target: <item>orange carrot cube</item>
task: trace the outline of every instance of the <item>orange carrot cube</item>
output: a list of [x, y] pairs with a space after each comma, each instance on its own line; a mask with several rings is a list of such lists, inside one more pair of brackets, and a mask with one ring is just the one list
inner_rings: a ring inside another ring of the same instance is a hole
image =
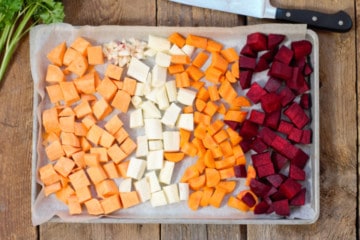
[[234, 62], [239, 60], [239, 56], [236, 50], [232, 47], [231, 48], [227, 48], [220, 51], [221, 55], [230, 63]]
[[201, 68], [205, 63], [209, 57], [209, 55], [204, 51], [200, 51], [202, 52], [199, 52], [197, 56], [194, 59], [192, 63], [195, 67]]
[[230, 168], [227, 168], [219, 170], [220, 176], [222, 180], [229, 178], [235, 177], [235, 172], [233, 167], [228, 167]]
[[226, 131], [227, 130], [222, 129], [219, 131], [214, 135], [213, 136], [215, 141], [219, 144], [224, 141], [229, 137]]
[[188, 34], [186, 38], [186, 44], [188, 44], [188, 45], [203, 49], [206, 49], [207, 47], [208, 39], [204, 37], [198, 36], [192, 34]]
[[209, 38], [208, 43], [206, 50], [210, 52], [220, 52], [223, 47], [224, 46], [220, 43], [210, 39]]
[[168, 38], [169, 41], [174, 44], [181, 48], [182, 47], [185, 45], [186, 41], [186, 39], [180, 34], [176, 32], [174, 33], [172, 33]]
[[216, 85], [212, 85], [208, 87], [208, 90], [211, 101], [216, 101], [220, 99], [220, 98], [217, 87]]
[[225, 190], [220, 187], [216, 187], [214, 192], [212, 196], [211, 196], [209, 200], [209, 204], [214, 207], [219, 208], [226, 194], [226, 190]]

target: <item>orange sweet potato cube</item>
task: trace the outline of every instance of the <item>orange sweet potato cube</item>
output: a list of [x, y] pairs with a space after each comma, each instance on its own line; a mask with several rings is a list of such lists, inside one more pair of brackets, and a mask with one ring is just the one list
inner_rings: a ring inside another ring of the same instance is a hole
[[39, 168], [39, 176], [41, 181], [46, 185], [50, 185], [59, 181], [60, 179], [60, 177], [55, 170], [53, 165], [49, 163], [49, 164], [46, 165]]
[[103, 131], [103, 133], [100, 139], [99, 144], [104, 147], [108, 148], [111, 147], [115, 140], [115, 137], [112, 135], [107, 131]]
[[120, 162], [118, 165], [117, 163], [118, 170], [120, 174], [121, 177], [126, 178], [127, 176], [127, 171], [130, 161], [124, 161]]
[[82, 212], [81, 204], [80, 203], [77, 196], [73, 195], [71, 195], [68, 199], [68, 203], [69, 213], [70, 215], [81, 214]]
[[85, 204], [88, 214], [93, 215], [100, 215], [104, 213], [104, 210], [103, 210], [99, 200], [93, 198], [85, 202]]
[[85, 165], [89, 167], [99, 166], [100, 164], [99, 158], [100, 158], [99, 154], [97, 153], [85, 153], [83, 157]]
[[87, 137], [81, 137], [80, 140], [81, 147], [84, 152], [85, 150], [85, 152], [90, 150], [91, 146], [90, 142], [85, 138]]
[[[82, 100], [79, 104], [74, 107], [74, 111], [76, 115], [77, 118], [82, 118], [90, 114], [92, 114], [92, 109], [88, 101]], [[85, 126], [87, 126], [86, 124]]]
[[65, 156], [69, 158], [71, 158], [73, 154], [79, 151], [81, 151], [81, 147], [76, 147], [68, 145], [64, 145], [62, 146], [65, 153]]
[[96, 89], [99, 94], [105, 99], [108, 101], [111, 101], [115, 95], [118, 89], [117, 86], [113, 83], [111, 79], [107, 77], [105, 77], [99, 84]]
[[119, 115], [115, 115], [109, 119], [110, 120], [106, 122], [104, 126], [107, 131], [111, 134], [113, 135], [123, 126], [123, 122], [121, 120], [118, 116]]
[[75, 117], [73, 114], [72, 116], [68, 116], [60, 117], [59, 120], [60, 127], [63, 132], [67, 132], [74, 133], [75, 127]]
[[84, 170], [82, 169], [79, 170], [69, 175], [69, 178], [71, 183], [75, 190], [80, 189], [86, 186], [89, 186], [90, 184], [90, 182]]
[[122, 207], [119, 196], [117, 193], [116, 195], [115, 195], [108, 197], [107, 197], [100, 201], [101, 204], [105, 214], [108, 214], [116, 211], [122, 208]]
[[89, 177], [94, 184], [97, 184], [101, 182], [107, 178], [107, 176], [103, 168], [99, 165], [100, 166], [96, 166], [88, 167], [86, 170], [86, 171]]
[[58, 199], [64, 203], [67, 204], [68, 197], [75, 194], [75, 192], [71, 186], [69, 185], [66, 186], [62, 188], [58, 191], [55, 194]]
[[136, 191], [131, 191], [133, 192], [120, 192], [120, 196], [122, 204], [124, 209], [134, 206], [140, 203], [140, 200], [138, 195]]
[[128, 155], [130, 155], [137, 147], [136, 143], [129, 137], [124, 140], [124, 141], [120, 146], [121, 149]]
[[102, 162], [108, 162], [109, 160], [109, 158], [107, 154], [108, 154], [107, 152], [107, 148], [101, 147], [91, 147], [90, 149], [90, 153], [95, 153], [99, 155], [99, 161]]
[[82, 203], [91, 199], [92, 198], [91, 191], [89, 186], [86, 186], [76, 190], [75, 192], [79, 202]]
[[79, 136], [83, 137], [86, 136], [87, 132], [88, 131], [86, 127], [83, 123], [79, 122], [74, 122], [74, 134], [79, 137]]
[[111, 161], [103, 165], [103, 167], [106, 173], [109, 178], [117, 178], [119, 177], [119, 173], [118, 172], [117, 167], [113, 161]]
[[86, 166], [84, 158], [85, 152], [81, 150], [82, 151], [75, 152], [77, 153], [72, 154], [72, 158], [77, 167], [81, 168], [85, 168]]
[[93, 113], [98, 120], [103, 120], [106, 116], [112, 112], [112, 108], [104, 98], [99, 99], [101, 100], [96, 101], [94, 105], [92, 107]]
[[50, 102], [53, 103], [58, 103], [60, 101], [64, 100], [64, 97], [61, 89], [59, 84], [56, 84], [52, 85], [46, 86], [46, 90], [50, 99]]
[[79, 52], [81, 54], [85, 56], [86, 56], [87, 50], [87, 48], [91, 46], [90, 42], [85, 39], [82, 37], [78, 37], [72, 42], [73, 43], [69, 46]]
[[64, 152], [61, 144], [59, 140], [56, 140], [54, 141], [48, 145], [45, 149], [46, 154], [49, 160], [52, 161], [56, 160], [65, 155], [65, 152]]
[[123, 86], [122, 89], [132, 96], [134, 95], [136, 88], [137, 81], [134, 79], [127, 77], [125, 77], [123, 82]]
[[119, 192], [118, 188], [115, 182], [111, 179], [105, 179], [105, 180], [95, 185], [96, 190], [99, 197], [108, 197], [115, 194], [118, 194]]
[[75, 147], [81, 147], [79, 138], [73, 133], [62, 132], [60, 136], [61, 141], [63, 145], [67, 145]]
[[117, 164], [124, 160], [128, 155], [116, 144], [113, 144], [109, 149], [108, 147], [107, 153], [113, 161]]
[[60, 174], [65, 177], [67, 177], [71, 172], [75, 165], [74, 161], [72, 159], [64, 157], [61, 157], [56, 163], [54, 167], [55, 170]]
[[111, 103], [112, 106], [124, 113], [127, 113], [131, 100], [131, 98], [130, 94], [123, 90], [118, 90], [112, 102]]
[[63, 62], [64, 55], [66, 50], [66, 42], [61, 42], [60, 44], [55, 47], [51, 50], [50, 51], [47, 55], [48, 60], [52, 63], [58, 66], [62, 66]]
[[59, 182], [54, 183], [49, 185], [46, 185], [44, 188], [44, 192], [45, 196], [49, 196], [49, 195], [58, 191], [61, 189], [61, 183]]
[[109, 64], [106, 69], [105, 72], [105, 76], [106, 76], [113, 79], [120, 80], [123, 72], [123, 68], [112, 64]]
[[92, 126], [91, 127], [88, 132], [86, 136], [87, 139], [91, 142], [96, 145], [98, 144], [102, 134], [104, 130], [96, 124]]
[[[97, 121], [95, 117], [91, 114], [86, 114], [88, 115], [85, 115], [81, 122], [84, 124], [87, 129], [89, 129], [94, 125], [95, 125]], [[90, 107], [90, 112], [92, 112], [91, 108]]]
[[119, 144], [123, 143], [123, 141], [129, 137], [128, 133], [127, 132], [122, 126], [114, 135], [114, 136]]
[[65, 82], [61, 82], [59, 83], [62, 90], [65, 102], [68, 105], [70, 105], [74, 103], [79, 100], [80, 100], [80, 97], [74, 84], [72, 81], [67, 81]]
[[219, 208], [226, 194], [226, 190], [220, 187], [216, 187], [214, 192], [212, 196], [210, 197], [209, 204], [214, 207]]
[[101, 46], [90, 46], [87, 48], [87, 52], [88, 60], [89, 64], [93, 65], [102, 64], [104, 63], [104, 57], [103, 53], [102, 48]]
[[74, 83], [78, 91], [78, 92], [86, 94], [93, 94], [96, 92], [95, 83], [95, 74], [94, 72], [90, 72], [78, 78], [74, 79]]
[[60, 133], [61, 130], [59, 125], [58, 116], [58, 112], [56, 108], [54, 106], [53, 108], [45, 109], [42, 114], [42, 120], [43, 126], [46, 132], [48, 133], [53, 132], [57, 134]]

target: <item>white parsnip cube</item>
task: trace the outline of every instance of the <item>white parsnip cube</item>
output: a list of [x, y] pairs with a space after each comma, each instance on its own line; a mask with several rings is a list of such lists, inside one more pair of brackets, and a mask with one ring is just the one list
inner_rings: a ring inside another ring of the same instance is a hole
[[137, 136], [137, 147], [135, 155], [137, 157], [143, 157], [147, 155], [148, 153], [148, 140], [146, 136]]
[[163, 141], [161, 140], [149, 140], [148, 143], [149, 149], [150, 151], [159, 150], [163, 150], [164, 146], [163, 148]]
[[165, 125], [169, 126], [170, 127], [174, 127], [181, 111], [181, 108], [177, 105], [175, 103], [171, 103], [171, 105], [166, 110], [161, 120], [161, 122]]
[[165, 38], [157, 36], [151, 35], [151, 33], [148, 37], [148, 47], [157, 51], [169, 51], [171, 46], [171, 44], [169, 40]]
[[192, 46], [185, 44], [181, 49], [184, 53], [190, 57], [191, 57], [195, 50], [195, 48], [196, 47]]
[[180, 150], [180, 135], [179, 131], [164, 131], [163, 134], [163, 139], [164, 151], [167, 152], [175, 152]]
[[166, 186], [163, 187], [163, 190], [165, 194], [167, 201], [169, 204], [179, 202], [180, 200], [179, 195], [178, 186], [175, 182], [175, 184], [173, 184]]
[[175, 102], [177, 99], [177, 94], [176, 81], [174, 80], [170, 80], [165, 83], [166, 90], [167, 94], [169, 103], [170, 102]]
[[167, 68], [165, 67], [160, 66], [156, 64], [153, 68], [152, 71], [152, 81], [151, 83], [152, 87], [153, 87], [158, 88], [156, 87], [161, 87], [165, 84], [167, 76]]
[[192, 105], [197, 93], [196, 92], [196, 91], [184, 88], [179, 88], [177, 95], [177, 101], [187, 106], [188, 106]]
[[141, 104], [141, 108], [143, 111], [144, 118], [161, 118], [161, 113], [160, 111], [153, 102], [149, 101], [145, 101]]
[[179, 195], [180, 200], [186, 200], [184, 201], [188, 200], [189, 194], [189, 184], [187, 183], [178, 183]]
[[146, 161], [141, 159], [135, 158], [131, 158], [129, 163], [126, 175], [129, 177], [133, 178], [138, 180], [141, 179], [144, 174], [146, 167]]
[[167, 204], [167, 200], [164, 192], [162, 191], [164, 190], [160, 190], [160, 191], [153, 193], [152, 193], [151, 197], [150, 202], [152, 206], [152, 207], [156, 207], [165, 205]]
[[153, 170], [151, 171], [146, 173], [145, 175], [149, 183], [150, 187], [150, 189], [151, 193], [156, 192], [161, 190], [161, 187], [157, 176], [155, 170]]
[[149, 118], [151, 119], [144, 119], [145, 130], [145, 134], [148, 138], [150, 140], [157, 139], [161, 139], [163, 138], [162, 133], [162, 127], [161, 120], [159, 119], [153, 119]]
[[163, 168], [164, 158], [163, 150], [156, 150], [154, 151], [149, 151], [148, 153], [146, 163], [147, 161], [147, 170], [154, 170], [161, 169]]
[[142, 109], [140, 108], [138, 108], [130, 113], [130, 128], [136, 128], [143, 127], [144, 125]]
[[145, 83], [139, 82], [137, 82], [135, 90], [135, 94], [133, 95], [137, 96], [141, 96], [140, 97], [144, 95], [144, 93]]
[[142, 103], [142, 98], [140, 96], [134, 95], [131, 99], [131, 101], [132, 105], [136, 108], [140, 108]]
[[132, 57], [130, 61], [129, 66], [127, 72], [128, 76], [132, 77], [137, 80], [141, 82], [146, 82], [150, 67], [146, 65], [146, 64], [134, 57]]
[[180, 128], [190, 131], [193, 131], [194, 129], [194, 118], [192, 113], [188, 113], [184, 114], [180, 114], [177, 124], [177, 127]]
[[169, 107], [169, 103], [165, 86], [161, 86], [163, 87], [159, 88], [156, 95], [157, 101], [158, 106], [160, 110], [165, 110]]
[[149, 183], [145, 177], [135, 182], [134, 185], [135, 189], [137, 192], [141, 201], [144, 202], [148, 201], [151, 197], [151, 194], [150, 187]]
[[156, 56], [155, 57], [155, 63], [160, 66], [166, 68], [170, 66], [171, 62], [171, 55], [167, 54], [163, 52], [157, 52]]
[[175, 164], [174, 162], [166, 161], [164, 161], [163, 167], [160, 171], [159, 176], [159, 180], [161, 183], [170, 184], [173, 173], [174, 168]]
[[132, 184], [132, 178], [128, 177], [129, 178], [123, 178], [119, 184], [119, 192], [131, 192], [132, 188], [131, 190]]
[[171, 55], [185, 55], [184, 51], [175, 44], [173, 44], [170, 49], [169, 52]]

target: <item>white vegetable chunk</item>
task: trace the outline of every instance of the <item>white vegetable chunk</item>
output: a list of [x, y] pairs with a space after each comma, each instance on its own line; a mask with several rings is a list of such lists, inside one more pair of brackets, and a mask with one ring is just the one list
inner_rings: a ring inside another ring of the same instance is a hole
[[179, 131], [164, 131], [163, 134], [163, 139], [164, 151], [167, 152], [175, 152], [180, 150], [180, 135]]
[[141, 106], [142, 102], [142, 98], [139, 96], [134, 95], [131, 99], [132, 105], [136, 108], [142, 107]]
[[162, 139], [162, 125], [160, 119], [144, 119], [145, 130], [145, 134], [148, 138], [149, 140], [156, 139]]
[[161, 187], [157, 176], [155, 170], [153, 170], [151, 171], [146, 173], [145, 176], [147, 179], [149, 183], [150, 187], [151, 194], [152, 193], [162, 190], [161, 189]]
[[135, 155], [137, 157], [143, 157], [147, 155], [148, 153], [148, 140], [146, 136], [137, 136], [137, 147]]
[[189, 184], [187, 183], [178, 183], [179, 195], [180, 200], [188, 200], [189, 194]]
[[194, 100], [196, 96], [196, 91], [195, 91], [188, 89], [183, 88], [179, 88], [177, 95], [177, 101], [187, 106], [188, 106], [192, 105]]
[[151, 88], [151, 92], [150, 90], [149, 92], [145, 94], [145, 98], [150, 101], [156, 104], [158, 103], [157, 100], [157, 92], [160, 90], [157, 88]]
[[184, 53], [190, 57], [191, 57], [195, 50], [195, 48], [196, 47], [192, 46], [185, 44], [181, 49]]
[[148, 153], [146, 163], [147, 161], [147, 170], [153, 170], [162, 169], [163, 167], [164, 159], [163, 154], [163, 150], [156, 150], [152, 151], [149, 151]]
[[139, 82], [137, 82], [134, 95], [137, 96], [139, 96], [140, 97], [144, 95], [144, 93], [145, 83]]
[[149, 183], [145, 177], [135, 182], [134, 185], [135, 189], [137, 192], [141, 201], [144, 202], [150, 200], [151, 196], [150, 186]]
[[129, 178], [123, 178], [121, 182], [119, 184], [119, 192], [131, 192], [132, 182], [132, 178], [128, 177]]
[[169, 82], [168, 80], [165, 84], [166, 89], [168, 98], [169, 103], [170, 102], [175, 102], [177, 99], [177, 94], [176, 81], [174, 80], [170, 80]]
[[163, 187], [163, 190], [167, 199], [167, 201], [169, 204], [179, 202], [180, 200], [179, 195], [178, 186], [175, 182], [175, 184], [173, 184], [166, 186]]
[[136, 128], [143, 127], [144, 125], [142, 109], [140, 108], [138, 108], [130, 113], [130, 128]]
[[166, 205], [167, 203], [166, 197], [164, 192], [162, 191], [164, 190], [160, 190], [160, 191], [153, 193], [152, 193], [151, 197], [150, 202], [152, 206], [152, 207], [156, 207]]
[[184, 51], [175, 44], [173, 44], [170, 49], [169, 52], [171, 55], [185, 55]]
[[157, 51], [158, 50], [153, 49], [149, 49], [151, 48], [147, 49], [144, 53], [145, 56], [150, 57], [154, 57], [156, 55]]
[[148, 141], [149, 149], [150, 151], [159, 150], [163, 150], [164, 146], [163, 148], [163, 141], [161, 140], [150, 140]]
[[180, 114], [177, 125], [178, 128], [182, 128], [189, 131], [193, 131], [194, 129], [194, 123], [193, 114], [191, 113], [187, 113], [185, 114]]
[[164, 86], [160, 88], [159, 88], [156, 95], [157, 99], [157, 103], [160, 110], [165, 110], [169, 107], [169, 103], [167, 95], [165, 86]]
[[159, 180], [161, 183], [170, 184], [173, 173], [174, 168], [175, 164], [174, 162], [166, 161], [164, 161], [164, 163], [163, 167], [160, 171], [159, 176]]
[[150, 101], [146, 101], [142, 103], [141, 108], [143, 111], [144, 118], [161, 118], [161, 113], [160, 111], [153, 102]]
[[172, 127], [174, 127], [181, 111], [181, 108], [174, 103], [172, 103], [166, 110], [161, 120], [161, 122], [165, 125]]
[[146, 82], [150, 67], [136, 58], [134, 57], [132, 57], [130, 61], [127, 73], [130, 77], [132, 77], [141, 82]]
[[141, 179], [144, 174], [146, 167], [146, 161], [141, 159], [135, 158], [131, 158], [129, 162], [129, 163], [127, 171], [127, 176], [138, 180]]
[[155, 63], [160, 66], [166, 68], [170, 66], [171, 62], [171, 55], [167, 54], [163, 52], [157, 52], [156, 56], [155, 57]]
[[152, 87], [160, 87], [164, 85], [166, 81], [167, 75], [167, 68], [165, 67], [160, 66], [156, 64], [153, 68], [152, 71], [152, 81], [151, 83]]
[[157, 51], [169, 51], [171, 46], [171, 44], [169, 40], [165, 38], [157, 36], [151, 35], [151, 33], [148, 37], [148, 47]]

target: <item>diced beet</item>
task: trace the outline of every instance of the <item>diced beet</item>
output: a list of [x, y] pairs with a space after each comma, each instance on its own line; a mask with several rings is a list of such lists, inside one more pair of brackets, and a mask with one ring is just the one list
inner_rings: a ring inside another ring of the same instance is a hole
[[300, 103], [299, 103], [301, 107], [305, 109], [309, 109], [311, 106], [311, 95], [308, 93], [304, 93], [306, 94], [302, 94], [300, 99]]
[[308, 161], [309, 160], [309, 156], [304, 151], [299, 148], [298, 147], [295, 155], [292, 159], [291, 157], [291, 164], [293, 164], [297, 166], [302, 169], [304, 168]]
[[285, 38], [285, 35], [281, 34], [268, 34], [268, 49], [273, 49], [277, 47]]
[[306, 40], [301, 40], [297, 41], [293, 41], [291, 44], [291, 49], [293, 50], [295, 59], [299, 59], [300, 58], [305, 57], [311, 54], [312, 49], [312, 45], [310, 41]]
[[293, 51], [284, 45], [282, 46], [281, 46], [277, 53], [274, 57], [274, 59], [283, 63], [287, 65], [289, 65], [292, 59], [294, 54]]
[[303, 130], [297, 129], [299, 128], [294, 127], [288, 136], [288, 138], [291, 142], [292, 141], [296, 143], [299, 143], [300, 142], [302, 138]]
[[251, 139], [252, 138], [256, 136], [258, 131], [258, 126], [257, 124], [252, 122], [248, 120], [245, 120], [241, 126], [239, 131], [239, 135], [245, 138]]
[[256, 82], [252, 84], [251, 85], [248, 92], [247, 91], [246, 95], [252, 102], [256, 104], [257, 103], [260, 101], [261, 97], [268, 93]]
[[281, 101], [279, 96], [275, 93], [267, 93], [261, 97], [261, 106], [263, 110], [267, 113], [273, 112], [281, 109]]
[[295, 158], [298, 153], [299, 149], [298, 147], [294, 145], [289, 142], [288, 142], [286, 146], [286, 151], [282, 153], [283, 155], [289, 159], [291, 159]]
[[235, 176], [239, 178], [245, 178], [247, 177], [247, 173], [245, 164], [242, 164], [234, 166], [234, 168]]
[[273, 152], [271, 156], [272, 161], [277, 172], [278, 172], [285, 166], [288, 161], [288, 159], [282, 155], [276, 152]]
[[[278, 192], [278, 189], [275, 187], [271, 185], [271, 188], [270, 189], [264, 198], [272, 198], [270, 197]], [[284, 196], [283, 198], [285, 198]]]
[[273, 201], [277, 201], [285, 199], [287, 199], [287, 198], [281, 191], [277, 190], [277, 191], [270, 195], [270, 199]]
[[280, 121], [280, 122], [277, 130], [282, 133], [286, 134], [286, 135], [290, 134], [292, 130], [294, 127], [295, 126], [291, 123], [287, 121], [283, 120]]
[[293, 90], [298, 94], [304, 93], [305, 92], [309, 90], [309, 88], [308, 84], [305, 79], [299, 67], [293, 67], [292, 77], [286, 80], [286, 84], [289, 88]]
[[256, 64], [256, 68], [255, 66], [254, 72], [260, 72], [265, 70], [269, 68], [270, 66], [269, 62], [264, 58], [261, 58], [261, 56]]
[[276, 92], [280, 87], [282, 83], [281, 81], [275, 78], [271, 77], [270, 77], [266, 83], [264, 87], [265, 90], [269, 92]]
[[279, 190], [279, 191], [285, 195], [287, 199], [291, 199], [292, 198], [300, 191], [302, 187], [301, 184], [291, 178], [288, 178], [280, 185]]
[[247, 192], [241, 199], [247, 206], [251, 208], [252, 207], [256, 204], [256, 199], [254, 197], [251, 193]]
[[257, 137], [252, 143], [251, 149], [258, 153], [261, 153], [265, 151], [266, 149], [267, 151], [268, 146], [260, 139], [262, 138]]
[[289, 171], [289, 177], [295, 180], [304, 181], [306, 176], [305, 170], [301, 169], [294, 164], [290, 164]]
[[254, 70], [256, 66], [256, 59], [255, 57], [241, 56], [240, 58], [239, 65], [240, 69], [247, 69]]
[[300, 141], [301, 144], [311, 144], [312, 140], [312, 130], [310, 129], [304, 129], [306, 130], [301, 130], [303, 131], [302, 133], [302, 137]]
[[273, 140], [271, 144], [272, 149], [273, 148], [279, 153], [285, 156], [287, 156], [287, 146], [292, 144], [288, 142], [288, 141], [280, 136], [277, 135]]
[[236, 130], [237, 130], [237, 129], [239, 126], [239, 122], [228, 120], [224, 120], [224, 123], [228, 125], [231, 129]]
[[282, 216], [289, 216], [290, 212], [289, 201], [286, 199], [282, 200], [276, 201], [272, 203], [275, 213]]
[[273, 61], [274, 57], [276, 54], [278, 50], [278, 48], [274, 48], [274, 49], [266, 51], [265, 53], [260, 56], [259, 60], [261, 59], [266, 60], [269, 64]]
[[239, 79], [239, 83], [242, 89], [246, 89], [250, 87], [252, 77], [253, 73], [253, 71], [249, 70], [242, 70]]
[[306, 63], [306, 59], [304, 56], [303, 58], [297, 59], [295, 59], [295, 62], [294, 60], [292, 65], [299, 68], [303, 73]]
[[282, 88], [278, 94], [279, 95], [281, 100], [281, 104], [283, 107], [287, 105], [292, 102], [295, 98], [296, 97], [294, 93], [293, 94], [292, 90], [285, 86], [286, 87]]
[[264, 34], [259, 32], [255, 32], [255, 33], [250, 34], [247, 36], [247, 40], [246, 44], [250, 46], [254, 51], [258, 52], [260, 51], [267, 50], [267, 35]]
[[256, 179], [252, 179], [250, 182], [250, 190], [254, 192], [256, 196], [261, 197], [262, 197], [266, 196], [269, 191], [271, 188], [272, 187], [261, 182]]
[[272, 174], [274, 175], [270, 175], [266, 177], [266, 180], [276, 188], [278, 188], [285, 179], [286, 177], [284, 175], [278, 174]]
[[247, 151], [251, 150], [253, 140], [251, 139], [243, 139], [239, 144], [241, 147], [244, 153], [249, 152]]
[[303, 72], [305, 76], [309, 76], [313, 71], [312, 67], [307, 63], [306, 62]]
[[306, 196], [306, 189], [304, 188], [290, 200], [289, 204], [293, 206], [301, 206], [305, 204]]
[[260, 125], [262, 125], [264, 122], [265, 117], [265, 113], [257, 110], [253, 110], [250, 112], [249, 121], [251, 121]]
[[288, 117], [292, 122], [294, 125], [300, 129], [302, 129], [310, 120], [308, 116], [307, 116], [305, 112], [298, 103], [294, 102], [284, 111], [284, 115]]
[[267, 113], [265, 117], [264, 126], [268, 127], [275, 130], [278, 128], [279, 123], [281, 116], [281, 110], [277, 110], [270, 113]]
[[267, 209], [268, 210], [270, 206], [266, 201], [262, 201], [260, 202], [255, 206], [254, 210], [254, 214], [262, 214], [267, 213]]
[[275, 170], [273, 165], [271, 161], [270, 163], [258, 166], [259, 167], [255, 167], [257, 174], [258, 177], [261, 178], [271, 175], [275, 173]]
[[272, 163], [271, 160], [271, 156], [270, 152], [262, 152], [264, 153], [255, 154], [251, 155], [251, 157], [253, 165], [255, 168], [260, 166], [263, 165], [267, 164]]
[[253, 49], [247, 44], [246, 43], [242, 49], [241, 48], [240, 54], [250, 57], [255, 57], [257, 56], [257, 52], [253, 51]]
[[273, 61], [273, 62], [268, 73], [269, 75], [269, 76], [280, 79], [285, 80], [285, 81], [292, 78], [293, 72], [293, 67], [291, 67], [281, 62], [277, 61]]
[[269, 146], [271, 146], [273, 140], [276, 138], [277, 134], [273, 131], [270, 129], [266, 127], [264, 127], [259, 131], [258, 135], [264, 142], [265, 143]]

